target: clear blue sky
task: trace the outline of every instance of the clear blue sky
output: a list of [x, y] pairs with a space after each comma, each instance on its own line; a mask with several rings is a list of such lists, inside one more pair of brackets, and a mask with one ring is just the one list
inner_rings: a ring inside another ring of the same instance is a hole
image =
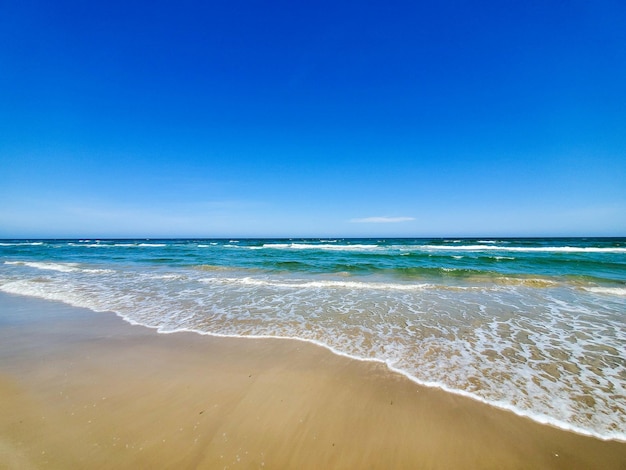
[[626, 235], [626, 3], [622, 1], [378, 1], [144, 1], [53, 1], [10, 0], [2, 2], [0, 17], [0, 237], [489, 236]]

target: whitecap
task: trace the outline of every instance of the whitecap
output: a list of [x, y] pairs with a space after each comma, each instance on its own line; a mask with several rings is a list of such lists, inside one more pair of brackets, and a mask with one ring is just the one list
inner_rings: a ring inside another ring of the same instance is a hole
[[626, 296], [626, 287], [585, 287], [584, 290], [595, 293], [612, 295], [621, 296]]
[[5, 261], [4, 265], [5, 264], [12, 265], [17, 265], [26, 266], [42, 270], [49, 270], [61, 272], [70, 272], [79, 270], [77, 269], [78, 263], [62, 263], [40, 262], [14, 261]]

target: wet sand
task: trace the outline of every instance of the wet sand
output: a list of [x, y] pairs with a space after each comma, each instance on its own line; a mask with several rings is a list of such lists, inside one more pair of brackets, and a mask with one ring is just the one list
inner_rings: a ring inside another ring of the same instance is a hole
[[453, 468], [501, 469], [576, 468], [626, 469], [626, 443], [597, 440], [546, 426], [456, 395], [417, 385], [377, 364], [354, 361], [307, 343], [287, 340], [226, 339], [186, 333], [163, 335], [143, 327], [130, 325], [112, 314], [93, 312], [56, 303], [0, 294], [0, 468], [18, 469], [41, 468]]

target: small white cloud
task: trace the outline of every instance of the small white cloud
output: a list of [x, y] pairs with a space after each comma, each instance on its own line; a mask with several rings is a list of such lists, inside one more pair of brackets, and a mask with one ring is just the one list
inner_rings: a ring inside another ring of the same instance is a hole
[[350, 220], [351, 223], [395, 223], [412, 221], [416, 219], [413, 217], [369, 217], [365, 218], [355, 218]]

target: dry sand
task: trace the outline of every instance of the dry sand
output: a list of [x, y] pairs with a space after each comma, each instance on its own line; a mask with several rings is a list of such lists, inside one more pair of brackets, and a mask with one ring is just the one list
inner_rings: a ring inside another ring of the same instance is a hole
[[626, 469], [626, 443], [601, 441], [545, 426], [462, 397], [417, 385], [378, 364], [352, 361], [310, 344], [287, 340], [224, 339], [187, 333], [162, 335], [141, 326], [131, 326], [112, 314], [93, 312], [44, 301], [1, 294], [0, 299], [0, 468], [18, 469], [41, 468], [177, 468], [425, 468], [500, 468]]

